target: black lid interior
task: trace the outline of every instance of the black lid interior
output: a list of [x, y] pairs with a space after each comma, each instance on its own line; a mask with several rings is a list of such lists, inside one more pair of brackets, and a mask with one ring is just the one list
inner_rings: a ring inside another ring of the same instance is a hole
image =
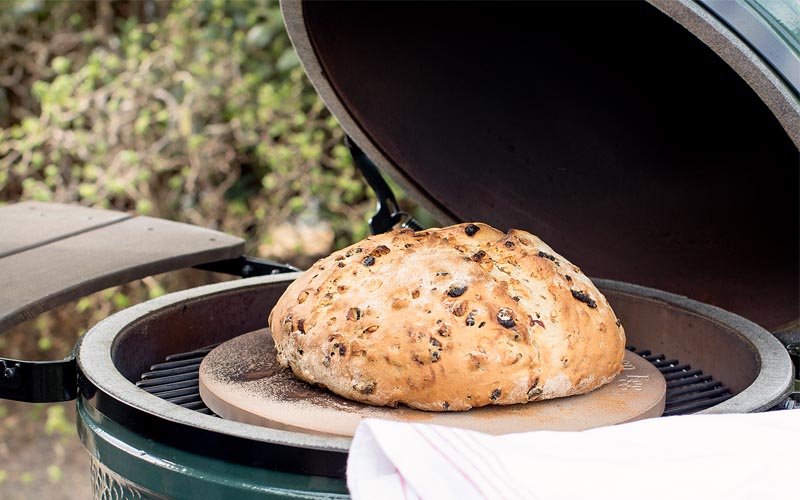
[[769, 329], [784, 328], [800, 319], [800, 170], [797, 150], [775, 117], [753, 91], [716, 53], [671, 19], [645, 2], [473, 3], [388, 3], [308, 2], [303, 5], [306, 26], [316, 54], [330, 84], [364, 134], [392, 164], [399, 181], [424, 196], [421, 202], [441, 217], [443, 223], [480, 220], [501, 228], [517, 227], [532, 231], [591, 275], [636, 283], [682, 294], [744, 315]]

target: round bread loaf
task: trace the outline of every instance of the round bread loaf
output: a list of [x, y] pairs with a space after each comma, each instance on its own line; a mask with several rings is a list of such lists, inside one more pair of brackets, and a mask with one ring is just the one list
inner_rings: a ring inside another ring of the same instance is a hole
[[625, 340], [623, 328], [605, 298], [579, 268], [569, 262], [535, 236], [514, 228], [505, 234], [485, 224], [469, 223], [417, 232], [407, 228], [373, 236], [320, 260], [288, 287], [271, 312], [268, 320], [282, 366], [289, 367], [297, 378], [328, 389], [348, 399], [379, 406], [403, 404], [418, 409], [440, 411], [465, 410], [486, 405], [522, 403], [588, 392], [612, 380], [622, 368]]

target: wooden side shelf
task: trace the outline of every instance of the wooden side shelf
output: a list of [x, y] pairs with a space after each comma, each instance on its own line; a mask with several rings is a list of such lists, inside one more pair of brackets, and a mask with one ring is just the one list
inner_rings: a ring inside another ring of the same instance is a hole
[[106, 288], [167, 271], [239, 257], [243, 254], [244, 240], [221, 232], [181, 223], [105, 210], [50, 203], [25, 202], [0, 207], [0, 332], [59, 305]]

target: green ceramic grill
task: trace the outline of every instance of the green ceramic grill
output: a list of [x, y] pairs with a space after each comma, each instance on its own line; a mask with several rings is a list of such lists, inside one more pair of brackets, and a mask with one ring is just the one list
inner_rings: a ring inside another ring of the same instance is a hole
[[[668, 382], [666, 414], [752, 412], [791, 406], [792, 363], [784, 345], [800, 333], [800, 224], [798, 151], [800, 137], [800, 12], [792, 1], [703, 1], [473, 3], [287, 2], [282, 5], [289, 34], [310, 80], [352, 141], [356, 159], [380, 199], [374, 227], [381, 231], [404, 218], [377, 171], [390, 176], [443, 224], [479, 220], [499, 228], [520, 227], [532, 231], [593, 275], [626, 327], [629, 347], [659, 367]], [[181, 267], [198, 267], [237, 274], [245, 279], [186, 290], [137, 305], [105, 319], [86, 334], [70, 359], [45, 363], [0, 359], [0, 397], [28, 401], [77, 400], [79, 434], [91, 457], [95, 499], [299, 499], [344, 498], [348, 438], [246, 424], [219, 418], [205, 406], [197, 391], [197, 367], [208, 352], [222, 342], [265, 327], [269, 310], [296, 275], [291, 268], [242, 256], [242, 241], [216, 232], [126, 214], [21, 203], [0, 209], [5, 232], [0, 243], [0, 268], [11, 292], [3, 292], [0, 331], [51, 307], [106, 286]], [[34, 226], [45, 228], [29, 238], [14, 228]]]

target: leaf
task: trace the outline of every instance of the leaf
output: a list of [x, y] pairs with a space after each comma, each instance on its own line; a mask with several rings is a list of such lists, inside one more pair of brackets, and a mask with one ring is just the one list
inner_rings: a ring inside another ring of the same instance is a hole
[[44, 337], [42, 337], [38, 340], [37, 345], [40, 351], [45, 352], [49, 351], [52, 348], [53, 344], [52, 338], [48, 336]]
[[152, 204], [150, 200], [145, 199], [141, 199], [136, 202], [136, 212], [143, 215], [147, 215], [151, 214], [152, 210]]
[[278, 60], [276, 66], [278, 70], [282, 72], [286, 72], [294, 68], [298, 67], [300, 63], [299, 59], [296, 54], [293, 50], [286, 50], [281, 56]]
[[68, 58], [61, 56], [57, 56], [51, 61], [51, 66], [56, 73], [60, 75], [67, 73], [70, 69], [72, 62]]
[[273, 39], [274, 35], [272, 31], [266, 23], [262, 23], [254, 26], [248, 30], [245, 40], [246, 47], [250, 50], [256, 50], [265, 48]]
[[39, 12], [44, 8], [44, 0], [18, 0], [15, 2], [11, 3], [11, 13], [18, 17], [22, 17]]
[[61, 468], [54, 464], [52, 464], [47, 467], [47, 472], [48, 478], [51, 483], [58, 483], [63, 477], [63, 472]]

